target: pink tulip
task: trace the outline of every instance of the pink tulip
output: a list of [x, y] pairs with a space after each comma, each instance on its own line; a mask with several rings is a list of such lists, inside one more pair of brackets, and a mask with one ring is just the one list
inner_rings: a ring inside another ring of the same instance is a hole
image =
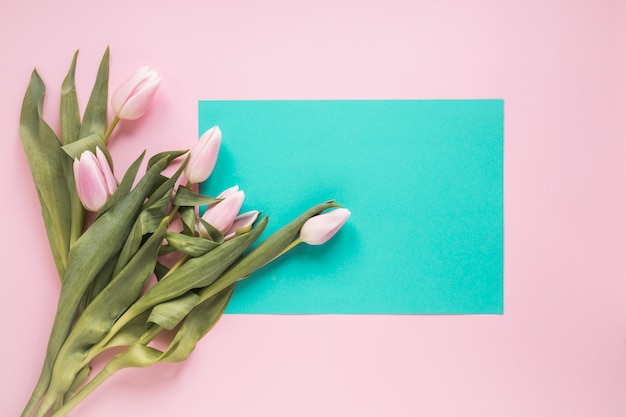
[[337, 233], [337, 232], [349, 218], [351, 214], [349, 210], [344, 208], [339, 208], [310, 218], [305, 222], [300, 231], [300, 240], [311, 245], [320, 245], [324, 243]]
[[157, 72], [146, 67], [142, 67], [123, 83], [121, 84], [113, 94], [111, 100], [111, 105], [117, 118], [124, 120], [135, 120], [142, 116], [145, 112], [161, 82], [162, 78], [158, 76]]
[[225, 234], [224, 240], [228, 240], [232, 238], [236, 235], [237, 230], [251, 226], [256, 220], [259, 214], [255, 209], [254, 211], [250, 211], [237, 216], [231, 226]]
[[[217, 197], [224, 199], [208, 208], [201, 218], [225, 235], [233, 224], [245, 199], [245, 193], [239, 189], [237, 185], [226, 190]], [[201, 236], [205, 237], [208, 235], [202, 226], [199, 231]]]
[[207, 179], [213, 171], [217, 160], [218, 153], [220, 148], [222, 135], [218, 126], [214, 126], [203, 134], [200, 139], [191, 150], [189, 160], [185, 170], [185, 175], [190, 183], [197, 184]]
[[99, 211], [108, 199], [115, 191], [117, 187], [117, 183], [104, 153], [98, 148], [96, 148], [96, 156], [90, 151], [85, 151], [81, 154], [80, 159], [75, 159], [73, 164], [74, 178], [78, 196], [83, 205], [87, 210], [95, 212]]

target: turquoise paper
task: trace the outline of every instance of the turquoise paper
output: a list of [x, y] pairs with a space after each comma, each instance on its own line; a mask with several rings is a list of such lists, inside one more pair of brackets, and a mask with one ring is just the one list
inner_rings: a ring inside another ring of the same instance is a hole
[[245, 210], [258, 209], [269, 215], [270, 225], [264, 236], [284, 225], [313, 205], [334, 198], [352, 211], [350, 220], [330, 242], [318, 247], [300, 245], [286, 256], [239, 283], [227, 312], [253, 314], [501, 314], [503, 310], [503, 100], [341, 100], [337, 101], [200, 101], [199, 106], [200, 133], [218, 124], [224, 135], [217, 166], [211, 178], [201, 186], [201, 193], [214, 195], [237, 183], [246, 193]]

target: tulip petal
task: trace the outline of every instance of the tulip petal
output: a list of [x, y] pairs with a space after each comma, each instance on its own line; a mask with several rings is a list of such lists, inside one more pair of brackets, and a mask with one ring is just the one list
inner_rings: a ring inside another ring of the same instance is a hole
[[75, 179], [76, 180], [77, 192], [81, 201], [86, 209], [90, 211], [98, 211], [104, 204], [110, 196], [106, 187], [106, 181], [100, 169], [99, 163], [93, 153], [87, 151], [82, 154], [78, 164], [78, 174]]
[[258, 217], [259, 212], [255, 210], [238, 215], [235, 219], [231, 226], [225, 234], [224, 240], [228, 240], [234, 237], [239, 229], [246, 228], [250, 226], [255, 222]]
[[[201, 218], [224, 234], [229, 230], [238, 214], [245, 199], [245, 195], [243, 191], [236, 191], [235, 193], [227, 196], [220, 202], [208, 208]], [[236, 187], [232, 187], [228, 190], [231, 190]]]
[[324, 243], [334, 236], [347, 220], [350, 216], [350, 211], [344, 208], [340, 208], [309, 218], [302, 227], [300, 233], [300, 239], [304, 242], [311, 245], [320, 245]]
[[115, 90], [111, 100], [111, 105], [115, 114], [119, 119], [134, 120], [142, 116], [145, 112], [162, 80], [156, 72], [146, 67], [142, 67], [132, 75]]
[[207, 179], [213, 171], [216, 163], [221, 143], [221, 132], [218, 126], [214, 126], [202, 135], [200, 139], [191, 150], [189, 160], [185, 170], [185, 174], [189, 182], [194, 184], [199, 183]]
[[215, 198], [224, 199], [232, 195], [233, 195], [239, 191], [239, 189], [238, 185], [235, 185], [231, 187], [227, 189], [226, 189]]
[[161, 77], [151, 82], [146, 83], [139, 87], [136, 92], [132, 96], [128, 98], [119, 112], [118, 117], [124, 120], [135, 120], [139, 118], [144, 114], [152, 100], [161, 82]]
[[150, 72], [149, 67], [145, 66], [140, 68], [128, 78], [116, 89], [111, 98], [111, 105], [113, 109], [115, 114], [117, 114], [131, 94], [132, 94], [136, 87]]
[[117, 187], [117, 182], [113, 174], [108, 161], [103, 151], [98, 147], [96, 149], [96, 157], [100, 165], [100, 168], [103, 175], [108, 192], [111, 195], [116, 191]]

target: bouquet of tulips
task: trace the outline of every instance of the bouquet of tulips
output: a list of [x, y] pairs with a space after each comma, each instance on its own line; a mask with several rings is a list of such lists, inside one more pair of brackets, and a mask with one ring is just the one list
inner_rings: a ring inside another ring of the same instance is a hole
[[[41, 116], [45, 85], [37, 72], [33, 71], [21, 110], [20, 135], [38, 194], [47, 234], [61, 284], [59, 300], [40, 377], [23, 412], [22, 417], [64, 416], [111, 375], [124, 368], [149, 366], [158, 362], [178, 362], [186, 359], [199, 341], [221, 317], [238, 282], [302, 242], [317, 245], [329, 240], [348, 219], [350, 212], [331, 201], [316, 205], [261, 242], [257, 243], [269, 219], [256, 211], [239, 214], [245, 194], [235, 186], [214, 197], [197, 194], [193, 186], [209, 177], [213, 170], [221, 143], [221, 131], [215, 127], [206, 132], [192, 149], [159, 153], [148, 160], [145, 173], [138, 176], [144, 155], [139, 156], [118, 182], [114, 175], [107, 143], [118, 122], [140, 118], [150, 103], [161, 81], [157, 73], [147, 68], [140, 69], [114, 92], [110, 103], [115, 117], [108, 123], [108, 92], [109, 52], [107, 48], [99, 68], [94, 87], [81, 119], [75, 86], [76, 53], [62, 85], [60, 107], [60, 138]], [[92, 375], [93, 358], [113, 348], [117, 348], [100, 371]], [[166, 341], [158, 348], [152, 341], [158, 335]], [[163, 174], [167, 166], [173, 166], [170, 177]], [[197, 209], [209, 206], [201, 217]], [[96, 213], [85, 217], [86, 211]]]

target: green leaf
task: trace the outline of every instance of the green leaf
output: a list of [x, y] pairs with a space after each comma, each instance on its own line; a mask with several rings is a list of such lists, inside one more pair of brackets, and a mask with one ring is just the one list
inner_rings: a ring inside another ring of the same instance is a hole
[[[27, 157], [42, 211], [45, 227], [53, 256], [60, 278], [64, 280], [68, 256], [73, 234], [72, 229], [73, 196], [68, 189], [68, 181], [66, 176], [71, 160], [61, 149], [61, 144], [55, 133], [43, 119], [41, 115], [45, 93], [45, 85], [34, 69], [23, 102], [20, 117], [20, 135], [22, 144]], [[49, 381], [51, 360], [46, 360], [42, 373], [24, 410], [25, 414], [30, 414], [46, 391]]]
[[[75, 74], [78, 52], [77, 50], [73, 57], [70, 68], [62, 84], [61, 90], [60, 109], [60, 120], [62, 141], [65, 146], [69, 146], [77, 141], [79, 137], [81, 124], [80, 115], [75, 84]], [[64, 164], [64, 169], [67, 186], [70, 196], [71, 227], [70, 234], [70, 246], [79, 238], [84, 226], [84, 215], [85, 211], [80, 201], [75, 187], [73, 171], [70, 164]], [[105, 147], [105, 151], [108, 157], [108, 153]]]
[[73, 164], [69, 161], [63, 164], [64, 171], [64, 175], [69, 196], [70, 213], [70, 237], [69, 246], [70, 248], [80, 236], [84, 228], [84, 224], [85, 210], [80, 200], [76, 186], [73, 169]]
[[176, 250], [192, 257], [196, 257], [201, 256], [220, 245], [221, 244], [204, 238], [190, 236], [180, 233], [168, 232], [165, 237], [167, 240], [170, 246]]
[[114, 263], [113, 275], [117, 275], [128, 263], [140, 248], [143, 241], [143, 236], [141, 223], [138, 219], [131, 229], [127, 238], [121, 250]]
[[68, 188], [66, 177], [67, 167], [71, 165], [71, 160], [61, 149], [61, 143], [53, 131], [41, 116], [41, 111], [45, 94], [45, 86], [37, 72], [33, 71], [30, 82], [23, 101], [20, 119], [20, 137], [30, 168], [42, 209], [47, 234], [59, 275], [63, 276], [65, 269], [70, 246], [72, 223], [71, 215], [72, 211], [72, 196]]
[[94, 278], [85, 294], [84, 299], [83, 306], [85, 307], [89, 305], [96, 297], [108, 284], [111, 280], [115, 272], [115, 268], [116, 264], [113, 261], [106, 263], [103, 267]]
[[146, 311], [129, 322], [119, 331], [115, 335], [106, 345], [104, 348], [107, 349], [117, 347], [129, 346], [137, 342], [146, 331], [146, 326], [150, 311]]
[[80, 370], [77, 374], [73, 382], [66, 395], [66, 399], [70, 398], [76, 394], [83, 384], [89, 377], [92, 369], [91, 366], [87, 365]]
[[208, 234], [211, 240], [220, 243], [224, 241], [224, 237], [221, 232], [212, 225], [205, 221], [203, 218], [199, 217], [198, 219], [199, 223], [203, 226], [205, 230]]
[[187, 292], [177, 298], [157, 305], [153, 308], [148, 319], [148, 324], [152, 323], [168, 330], [173, 330], [187, 314], [197, 305], [201, 298], [195, 292]]
[[163, 353], [162, 351], [151, 347], [139, 344], [134, 344], [129, 346], [128, 350], [116, 356], [106, 365], [104, 369], [107, 373], [111, 374], [122, 369], [134, 367], [141, 368], [149, 366], [159, 361]]
[[179, 208], [179, 212], [183, 225], [183, 233], [189, 236], [193, 236], [195, 232], [196, 224], [196, 219], [197, 217], [195, 212], [194, 207], [186, 206], [182, 206]]
[[107, 125], [108, 86], [109, 72], [109, 48], [107, 47], [103, 56], [90, 97], [85, 110], [82, 123], [80, 130], [79, 137], [84, 137], [95, 134], [103, 138]]
[[233, 284], [217, 294], [201, 303], [191, 310], [184, 319], [179, 329], [168, 347], [158, 360], [165, 362], [179, 362], [187, 359], [196, 346], [197, 342], [211, 330], [223, 314], [231, 298], [234, 288]]
[[79, 139], [69, 144], [62, 146], [62, 148], [72, 160], [81, 156], [83, 152], [88, 151], [96, 154], [96, 148], [99, 148], [105, 155], [112, 170], [113, 170], [113, 161], [108, 149], [98, 134], [92, 134], [92, 135]]
[[142, 227], [142, 234], [152, 233], [165, 215], [170, 204], [172, 195], [176, 182], [182, 173], [187, 161], [186, 160], [170, 178], [163, 177], [164, 181], [152, 192], [139, 217]]
[[171, 246], [166, 244], [166, 245], [161, 246], [161, 247], [159, 251], [159, 256], [161, 256], [166, 255], [171, 253], [176, 252], [176, 249]]
[[60, 113], [61, 134], [64, 144], [68, 144], [78, 139], [79, 137], [81, 121], [75, 85], [75, 73], [78, 51], [74, 54], [69, 71], [62, 84], [61, 92]]
[[189, 189], [185, 187], [179, 187], [177, 190], [176, 195], [174, 200], [174, 204], [180, 206], [195, 206], [215, 204], [223, 199], [220, 199], [195, 193]]
[[183, 155], [189, 151], [185, 150], [180, 150], [178, 151], [168, 151], [156, 154], [148, 161], [147, 167], [148, 169], [152, 167], [153, 165], [159, 161], [164, 158], [167, 158], [168, 162], [168, 164], [175, 159]]
[[140, 229], [143, 235], [153, 232], [165, 216], [169, 204], [171, 199], [169, 194], [165, 194], [151, 204], [145, 206], [139, 217], [138, 221], [140, 225]]

